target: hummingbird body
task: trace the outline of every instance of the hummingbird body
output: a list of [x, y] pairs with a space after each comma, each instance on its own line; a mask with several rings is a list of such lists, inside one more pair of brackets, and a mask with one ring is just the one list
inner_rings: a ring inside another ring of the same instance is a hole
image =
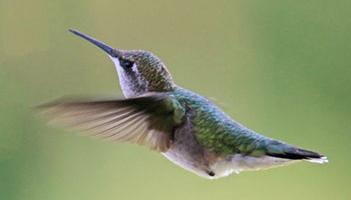
[[139, 50], [126, 51], [112, 48], [105, 44], [78, 31], [69, 30], [73, 33], [95, 44], [107, 53], [113, 61], [117, 70], [121, 87], [126, 99], [119, 99], [96, 101], [77, 100], [73, 101], [62, 101], [46, 104], [41, 107], [45, 113], [55, 121], [63, 122], [68, 125], [91, 133], [95, 136], [106, 139], [131, 142], [148, 146], [152, 149], [159, 151], [167, 158], [176, 164], [203, 177], [211, 179], [226, 176], [234, 172], [238, 173], [245, 170], [258, 170], [286, 164], [294, 161], [303, 160], [319, 163], [327, 163], [327, 158], [321, 154], [296, 147], [258, 134], [235, 121], [209, 100], [195, 93], [180, 87], [174, 83], [170, 74], [163, 63], [150, 52]]
[[256, 170], [268, 168], [285, 164], [292, 161], [291, 159], [268, 156], [269, 153], [277, 152], [282, 153], [285, 151], [294, 151], [296, 148], [278, 141], [263, 136], [256, 133], [233, 120], [210, 101], [202, 96], [185, 89], [176, 86], [174, 90], [168, 94], [176, 99], [184, 111], [185, 119], [183, 124], [175, 129], [174, 134], [174, 141], [169, 150], [162, 154], [173, 162], [201, 176], [208, 178], [218, 178], [229, 175], [233, 172], [238, 173], [245, 170]]

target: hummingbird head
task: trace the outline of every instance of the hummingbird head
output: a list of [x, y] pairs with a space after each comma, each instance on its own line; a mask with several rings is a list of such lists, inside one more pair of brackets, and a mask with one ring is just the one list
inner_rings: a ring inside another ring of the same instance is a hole
[[70, 32], [74, 33], [74, 34], [83, 38], [97, 46], [107, 53], [109, 57], [113, 60], [118, 74], [120, 83], [123, 93], [127, 97], [133, 97], [141, 95], [147, 92], [162, 92], [171, 91], [174, 87], [174, 83], [171, 76], [166, 67], [159, 58], [150, 52], [142, 50], [122, 50], [113, 48], [87, 35], [75, 30], [70, 29]]

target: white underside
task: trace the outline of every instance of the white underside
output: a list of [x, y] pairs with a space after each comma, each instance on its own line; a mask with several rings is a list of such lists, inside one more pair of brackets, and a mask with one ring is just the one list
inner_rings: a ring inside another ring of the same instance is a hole
[[[239, 174], [240, 172], [245, 171], [262, 170], [285, 165], [290, 164], [297, 161], [302, 161], [300, 160], [295, 160], [285, 159], [267, 156], [257, 157], [247, 156], [243, 156], [239, 154], [234, 155], [230, 160], [223, 160], [216, 163], [210, 166], [210, 170], [216, 175], [210, 177], [204, 170], [196, 168], [191, 165], [189, 165], [185, 162], [173, 154], [166, 153], [162, 154], [171, 161], [179, 166], [200, 176], [209, 179], [215, 179], [227, 176], [233, 173]], [[307, 161], [321, 164], [329, 162], [326, 157], [320, 159], [316, 159], [306, 160]]]
[[238, 174], [243, 171], [256, 170], [268, 169], [269, 168], [285, 165], [292, 162], [292, 160], [285, 159], [266, 156], [260, 157], [244, 156], [237, 154], [232, 157], [231, 161], [222, 161], [218, 162], [211, 166], [212, 171], [215, 173], [215, 177], [207, 177], [210, 178], [218, 178], [230, 175], [234, 172], [234, 173]]
[[[213, 177], [206, 177], [209, 178], [218, 178], [222, 177], [227, 176], [233, 173], [239, 174], [241, 171], [258, 170], [267, 169], [275, 167], [282, 166], [293, 163], [299, 161], [303, 161], [301, 160], [295, 160], [285, 159], [268, 156], [259, 157], [243, 156], [238, 154], [234, 156], [233, 156], [230, 163], [225, 161], [219, 162], [211, 166], [212, 170], [217, 174]], [[328, 162], [327, 157], [321, 157], [323, 158], [315, 159], [309, 159], [304, 161], [306, 161], [314, 163], [323, 164]]]

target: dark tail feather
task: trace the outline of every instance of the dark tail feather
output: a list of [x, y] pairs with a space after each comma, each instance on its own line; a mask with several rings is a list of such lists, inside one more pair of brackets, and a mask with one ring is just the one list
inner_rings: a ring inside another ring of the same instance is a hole
[[283, 148], [284, 150], [279, 152], [275, 151], [271, 152], [269, 150], [266, 154], [270, 156], [279, 158], [295, 160], [304, 160], [315, 163], [324, 164], [322, 163], [327, 163], [328, 161], [327, 157], [318, 153], [312, 151], [306, 150], [299, 148], [293, 147], [289, 145], [283, 144], [280, 145], [284, 145], [285, 148]]

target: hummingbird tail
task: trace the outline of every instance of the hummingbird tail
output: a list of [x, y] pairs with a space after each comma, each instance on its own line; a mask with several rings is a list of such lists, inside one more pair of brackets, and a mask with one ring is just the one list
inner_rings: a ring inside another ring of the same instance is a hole
[[274, 157], [286, 159], [295, 160], [305, 160], [309, 162], [321, 164], [328, 163], [328, 161], [327, 157], [316, 152], [311, 151], [285, 144], [280, 144], [280, 151], [275, 151], [277, 150], [275, 147], [273, 151], [268, 150], [267, 155]]

